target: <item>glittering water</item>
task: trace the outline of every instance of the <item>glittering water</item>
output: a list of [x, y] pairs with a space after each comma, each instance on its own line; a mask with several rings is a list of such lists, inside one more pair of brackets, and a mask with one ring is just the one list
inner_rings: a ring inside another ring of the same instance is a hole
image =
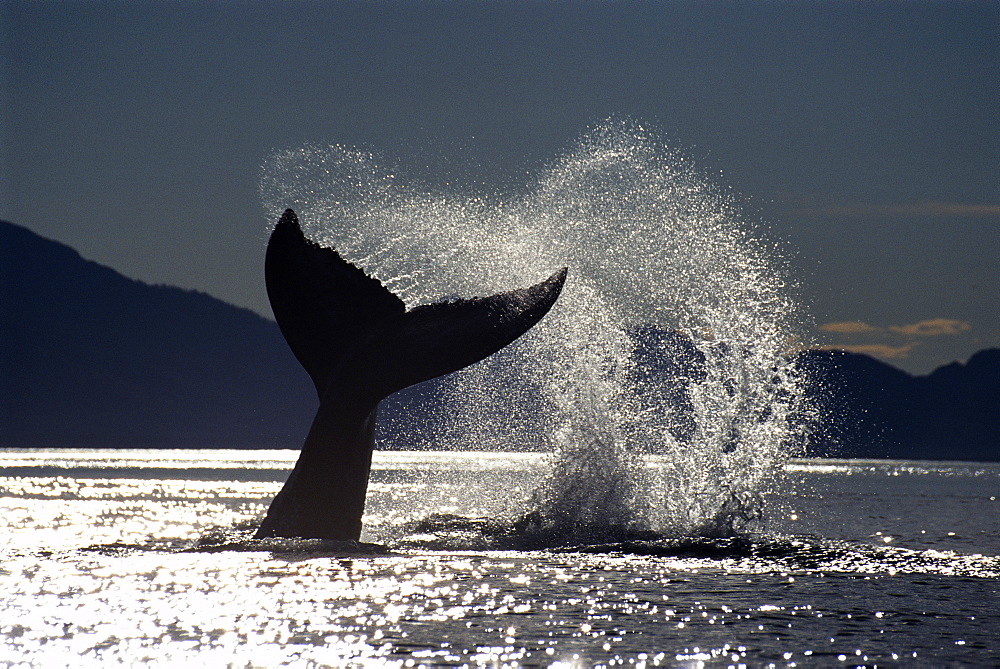
[[[795, 339], [798, 311], [774, 247], [755, 237], [731, 196], [717, 188], [676, 151], [639, 123], [611, 119], [588, 132], [516, 195], [455, 192], [405, 178], [369, 153], [339, 146], [308, 146], [277, 153], [262, 170], [262, 197], [272, 220], [288, 206], [297, 210], [308, 235], [335, 248], [413, 305], [452, 295], [480, 295], [533, 283], [568, 265], [569, 279], [553, 311], [511, 348], [449, 378], [448, 409], [430, 428], [408, 430], [425, 434], [435, 449], [472, 450], [518, 447], [555, 453], [556, 459], [546, 482], [532, 493], [527, 520], [537, 532], [563, 540], [611, 533], [652, 531], [680, 536], [732, 536], [759, 517], [761, 496], [767, 493], [796, 439], [793, 415], [804, 416], [795, 372], [787, 354]], [[680, 346], [696, 363], [684, 376], [665, 379], [655, 360], [673, 357]], [[642, 464], [647, 454], [663, 455], [664, 466], [651, 471]]]
[[651, 666], [949, 664], [996, 665], [1000, 660], [1000, 464], [794, 460], [786, 468], [781, 498], [770, 500], [766, 531], [738, 539], [653, 539], [540, 550], [484, 549], [483, 526], [453, 518], [501, 519], [510, 489], [535, 487], [546, 475], [544, 457], [534, 454], [377, 452], [364, 540], [386, 543], [388, 550], [311, 542], [254, 550], [205, 551], [216, 530], [236, 530], [259, 517], [296, 458], [293, 451], [1, 451], [0, 464], [0, 666], [224, 666], [239, 667], [385, 665], [589, 666], [614, 663]]

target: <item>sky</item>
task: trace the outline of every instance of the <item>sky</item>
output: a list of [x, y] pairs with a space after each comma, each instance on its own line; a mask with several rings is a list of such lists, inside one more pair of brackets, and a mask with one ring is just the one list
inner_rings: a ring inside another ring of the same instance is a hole
[[589, 127], [616, 115], [653, 125], [718, 184], [738, 194], [748, 214], [786, 247], [810, 315], [809, 342], [868, 353], [918, 375], [1000, 342], [1000, 2], [599, 2], [595, 1], [313, 2], [216, 1], [54, 2], [3, 0], [0, 4], [0, 217], [75, 248], [84, 256], [139, 280], [199, 290], [270, 316], [261, 271], [268, 225], [258, 192], [261, 165], [274, 151], [310, 144], [343, 144], [375, 151], [432, 179], [455, 180], [492, 189], [523, 188]]

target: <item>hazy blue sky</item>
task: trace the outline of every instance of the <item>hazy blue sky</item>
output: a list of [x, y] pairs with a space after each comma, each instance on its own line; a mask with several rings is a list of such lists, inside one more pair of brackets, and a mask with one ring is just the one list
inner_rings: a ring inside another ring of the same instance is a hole
[[261, 270], [267, 223], [256, 191], [261, 163], [272, 151], [313, 142], [371, 147], [431, 177], [462, 179], [495, 188], [524, 187], [535, 173], [589, 126], [617, 113], [655, 124], [705, 170], [744, 197], [750, 210], [797, 252], [792, 261], [812, 303], [818, 341], [862, 347], [905, 369], [921, 373], [985, 347], [1000, 346], [1000, 2], [28, 2], [0, 1], [0, 217], [77, 248], [82, 255], [139, 279], [200, 290], [268, 314]]

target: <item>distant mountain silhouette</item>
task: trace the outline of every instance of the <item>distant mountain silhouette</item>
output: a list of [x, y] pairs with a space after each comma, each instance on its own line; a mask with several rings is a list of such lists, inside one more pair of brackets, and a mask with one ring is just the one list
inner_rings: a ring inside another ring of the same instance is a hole
[[298, 447], [316, 406], [315, 393], [274, 323], [248, 310], [233, 307], [205, 294], [131, 280], [106, 267], [83, 259], [70, 247], [40, 237], [24, 228], [0, 221], [0, 446], [214, 447]]
[[[299, 448], [318, 404], [310, 379], [293, 357], [274, 322], [199, 292], [133, 281], [104, 266], [83, 259], [71, 247], [42, 238], [22, 227], [0, 221], [0, 447], [141, 447]], [[925, 459], [1000, 460], [1000, 349], [976, 353], [965, 365], [954, 363], [918, 378], [869, 357], [845, 352], [807, 351], [797, 358], [809, 378], [808, 393], [823, 413], [810, 445], [812, 455]], [[648, 328], [639, 331], [636, 374], [651, 375], [677, 410], [675, 436], [681, 439], [691, 430], [685, 380], [700, 377], [701, 358], [690, 342], [675, 334]], [[432, 448], [436, 417], [447, 414], [447, 399], [439, 380], [402, 391], [382, 404], [379, 439], [381, 448]], [[541, 446], [519, 442], [521, 449]]]
[[805, 372], [809, 394], [820, 408], [821, 415], [812, 449], [820, 454], [844, 457], [877, 457], [913, 459], [1000, 461], [1000, 349], [988, 349], [974, 354], [965, 364], [953, 363], [940, 367], [927, 376], [913, 376], [867, 356], [839, 351], [809, 351], [799, 355], [798, 364]]

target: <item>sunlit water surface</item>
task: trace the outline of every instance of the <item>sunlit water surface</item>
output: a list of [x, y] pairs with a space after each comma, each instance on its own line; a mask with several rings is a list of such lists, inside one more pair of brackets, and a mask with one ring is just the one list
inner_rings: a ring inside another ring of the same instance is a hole
[[0, 451], [0, 666], [333, 666], [354, 665], [636, 666], [1000, 664], [1000, 464], [796, 460], [789, 464], [779, 490], [768, 501], [765, 528], [740, 539], [639, 538], [549, 549], [497, 548], [518, 539], [502, 533], [511, 498], [529, 494], [547, 470], [539, 454], [376, 452], [364, 539], [386, 547], [296, 542], [263, 546], [240, 540], [223, 551], [214, 536], [233, 537], [260, 516], [297, 456], [293, 451], [108, 451]]

